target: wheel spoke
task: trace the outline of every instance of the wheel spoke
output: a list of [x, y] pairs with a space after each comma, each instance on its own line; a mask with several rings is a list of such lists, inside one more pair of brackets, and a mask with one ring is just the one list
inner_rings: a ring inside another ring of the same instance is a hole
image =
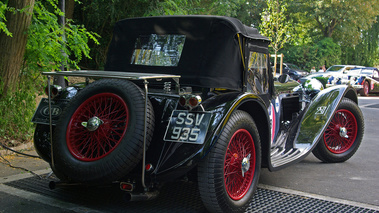
[[[252, 182], [254, 176], [255, 160], [255, 151], [254, 142], [249, 132], [245, 129], [241, 129], [234, 133], [234, 134], [230, 140], [224, 162], [224, 180], [226, 189], [228, 194], [232, 199], [237, 200], [241, 199], [247, 192]], [[250, 166], [242, 177], [242, 162], [250, 153], [251, 155], [249, 160], [250, 162]]]
[[[354, 115], [350, 111], [343, 109], [339, 109], [335, 114], [331, 122], [327, 128], [324, 133], [324, 142], [329, 151], [335, 154], [343, 153], [350, 149], [354, 142], [357, 135], [358, 128], [356, 120]], [[341, 134], [340, 131], [345, 132], [345, 129], [341, 129], [346, 127], [346, 133]], [[345, 135], [349, 136], [346, 139]]]
[[[110, 93], [101, 93], [91, 97], [82, 103], [74, 113], [67, 129], [67, 144], [71, 153], [80, 160], [85, 161], [94, 161], [102, 158], [112, 152], [121, 141], [127, 129], [129, 115], [128, 108], [124, 100], [116, 94]], [[82, 122], [86, 122], [95, 116], [101, 120], [101, 123], [99, 127], [92, 129], [84, 128], [81, 124]]]

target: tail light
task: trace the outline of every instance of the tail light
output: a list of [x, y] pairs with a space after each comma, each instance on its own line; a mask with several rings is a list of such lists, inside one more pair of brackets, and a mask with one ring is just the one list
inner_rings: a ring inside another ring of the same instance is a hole
[[179, 98], [179, 104], [184, 107], [188, 109], [191, 109], [196, 107], [200, 105], [202, 101], [202, 100], [201, 96], [197, 95], [187, 94], [183, 95]]
[[[62, 87], [58, 85], [53, 85], [51, 86], [50, 87], [50, 94], [51, 96], [49, 97], [54, 98], [60, 94], [62, 90]], [[49, 89], [47, 85], [45, 88], [45, 94], [48, 95], [49, 95], [49, 90], [47, 89]]]

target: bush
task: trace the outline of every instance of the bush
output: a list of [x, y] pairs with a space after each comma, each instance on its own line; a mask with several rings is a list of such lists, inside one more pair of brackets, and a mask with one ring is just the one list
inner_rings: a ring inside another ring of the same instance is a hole
[[286, 49], [288, 50], [282, 53], [285, 55], [285, 61], [296, 64], [301, 67], [305, 70], [310, 70], [313, 66], [316, 67], [316, 70], [323, 65], [326, 65], [326, 67], [341, 63], [340, 59], [341, 53], [341, 49], [339, 45], [333, 42], [332, 38], [326, 38], [312, 45], [308, 44], [300, 46], [293, 46]]

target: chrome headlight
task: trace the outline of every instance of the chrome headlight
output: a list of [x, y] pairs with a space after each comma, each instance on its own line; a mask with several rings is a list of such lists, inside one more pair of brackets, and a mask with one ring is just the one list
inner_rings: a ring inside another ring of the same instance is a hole
[[320, 91], [324, 89], [324, 87], [322, 83], [316, 79], [310, 79], [306, 80], [303, 84], [303, 87], [308, 90], [316, 90]]

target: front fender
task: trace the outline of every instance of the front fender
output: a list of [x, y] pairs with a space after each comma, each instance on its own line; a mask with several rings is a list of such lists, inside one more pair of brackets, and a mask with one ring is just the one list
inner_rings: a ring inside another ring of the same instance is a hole
[[329, 124], [337, 108], [343, 97], [351, 99], [357, 103], [357, 96], [353, 89], [349, 86], [344, 85], [342, 86], [337, 86], [331, 87], [322, 91], [313, 99], [303, 117], [299, 129], [299, 133], [294, 143], [296, 148], [310, 147], [312, 149], [319, 140], [322, 134]]
[[351, 99], [357, 103], [357, 96], [355, 90], [351, 86], [345, 85], [338, 86], [334, 86], [323, 90], [316, 95], [306, 109], [298, 124], [296, 135], [295, 137], [289, 137], [285, 138], [287, 146], [285, 150], [280, 152], [280, 155], [274, 153], [279, 153], [276, 147], [271, 147], [271, 157], [270, 161], [271, 163], [270, 170], [277, 170], [288, 165], [290, 165], [303, 159], [310, 153], [317, 144], [326, 128], [329, 124], [339, 104], [344, 97]]

